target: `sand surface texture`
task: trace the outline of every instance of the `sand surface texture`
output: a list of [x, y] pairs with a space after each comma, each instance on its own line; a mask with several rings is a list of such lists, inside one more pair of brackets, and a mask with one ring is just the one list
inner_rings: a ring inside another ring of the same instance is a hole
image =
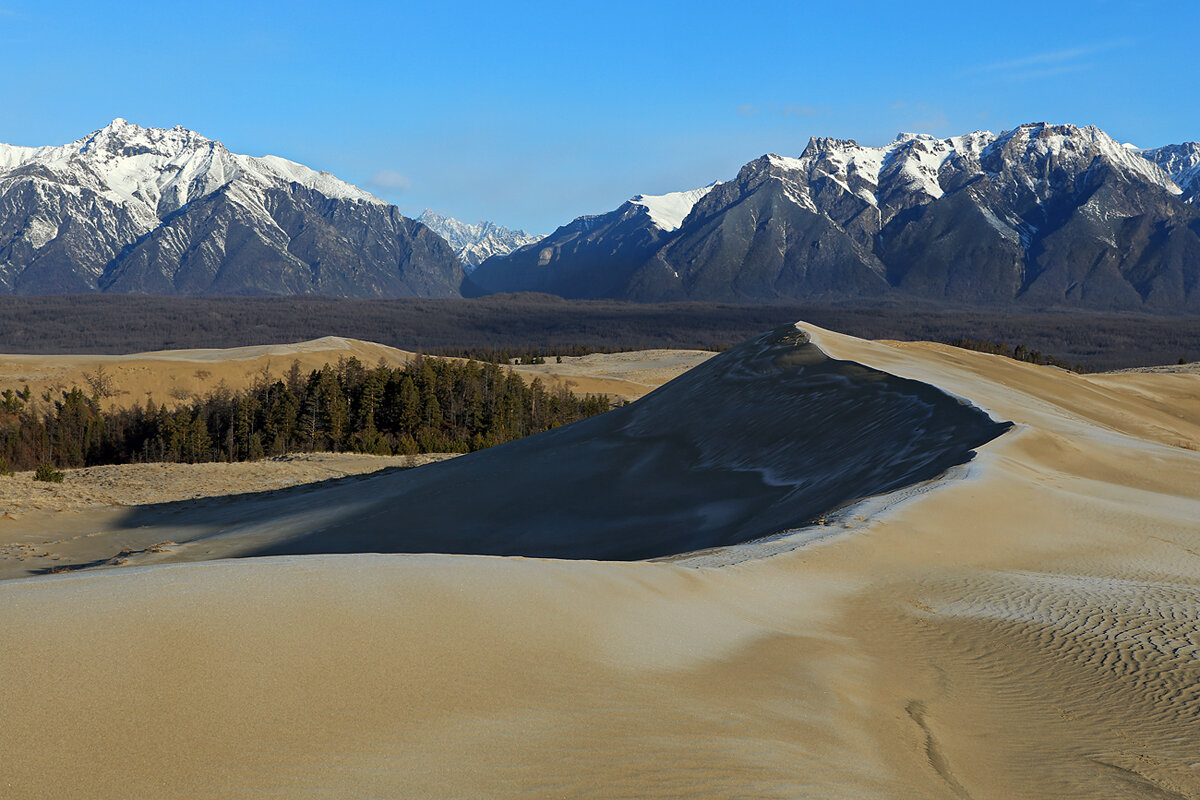
[[551, 386], [562, 385], [579, 394], [593, 393], [633, 400], [672, 380], [714, 356], [712, 351], [659, 349], [639, 351], [590, 355], [578, 357], [563, 357], [561, 364], [551, 357], [546, 364], [513, 366], [514, 370], [529, 380], [537, 377]]
[[327, 364], [336, 364], [338, 359], [356, 357], [368, 367], [374, 367], [381, 359], [390, 366], [403, 365], [414, 355], [410, 352], [374, 343], [331, 336], [295, 344], [251, 346], [239, 348], [211, 350], [207, 349], [162, 351], [124, 355], [0, 355], [0, 389], [11, 388], [18, 391], [28, 384], [38, 398], [46, 389], [55, 392], [77, 387], [91, 395], [93, 384], [88, 381], [102, 375], [107, 387], [102, 400], [104, 407], [128, 407], [135, 403], [165, 404], [170, 407], [190, 402], [195, 395], [204, 395], [222, 384], [235, 391], [245, 389], [266, 374], [276, 381], [298, 360], [304, 375]]
[[[330, 336], [306, 342], [212, 350], [205, 349], [162, 351], [124, 355], [0, 355], [0, 389], [20, 390], [28, 385], [35, 395], [78, 387], [90, 395], [98, 377], [106, 389], [101, 403], [107, 408], [150, 402], [175, 407], [217, 389], [222, 383], [232, 391], [244, 390], [266, 375], [277, 381], [298, 361], [304, 376], [325, 365], [354, 357], [370, 368], [382, 361], [393, 368], [411, 361], [415, 353], [371, 342]], [[513, 366], [527, 381], [538, 378], [551, 388], [563, 385], [577, 393], [607, 394], [632, 401], [714, 355], [708, 351], [655, 350], [636, 353], [595, 354], [579, 357], [563, 357], [561, 364], [551, 356], [547, 364]]]
[[[117, 565], [0, 583], [1, 797], [918, 797], [923, 798], [1200, 797], [1200, 376], [1185, 374], [1078, 375], [937, 345], [865, 342], [809, 327], [814, 343], [830, 356], [938, 387], [1016, 425], [942, 478], [883, 501], [867, 501], [828, 518], [815, 544], [806, 530], [765, 544], [737, 546], [738, 564], [713, 568], [702, 561], [620, 562], [403, 554], [300, 555], [153, 565], [160, 552]], [[280, 527], [312, 534], [356, 509], [323, 501], [377, 484], [368, 477], [351, 485], [277, 492]], [[229, 521], [264, 498], [194, 501], [209, 509], [223, 502], [227, 521], [194, 524], [192, 505], [175, 508], [178, 531], [223, 528], [205, 542], [238, 538]], [[768, 428], [776, 419], [759, 413], [743, 424]]]
[[[138, 514], [164, 520], [168, 535], [177, 535], [180, 517], [192, 517], [216, 507], [235, 525], [243, 516], [244, 501], [259, 498], [286, 498], [352, 482], [365, 475], [399, 471], [451, 458], [458, 454], [426, 454], [391, 457], [342, 453], [312, 453], [281, 456], [254, 462], [194, 464], [158, 463], [103, 466], [65, 470], [63, 483], [34, 481], [31, 470], [0, 479], [0, 580], [41, 574], [84, 565], [124, 566], [148, 548], [160, 557], [179, 548], [176, 542], [164, 540], [148, 541], [159, 534], [151, 527], [129, 526], [129, 519]], [[280, 491], [301, 486], [294, 494]]]

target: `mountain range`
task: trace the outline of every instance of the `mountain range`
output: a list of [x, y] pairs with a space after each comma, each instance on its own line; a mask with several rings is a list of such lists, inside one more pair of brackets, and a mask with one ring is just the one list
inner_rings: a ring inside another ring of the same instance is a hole
[[335, 177], [277, 157], [253, 157], [232, 153], [220, 143], [180, 127], [169, 129], [145, 128], [117, 119], [103, 129], [61, 147], [0, 146], [0, 291], [18, 294], [113, 292], [156, 294], [315, 294], [363, 297], [457, 296], [463, 277], [462, 266], [446, 241], [423, 225], [401, 215], [396, 208]]
[[427, 209], [416, 219], [449, 242], [468, 274], [483, 261], [492, 256], [505, 255], [520, 247], [534, 243], [545, 237], [541, 235], [530, 234], [523, 230], [513, 230], [488, 221], [481, 221], [474, 225], [467, 224]]
[[970, 305], [1200, 312], [1200, 144], [1192, 142], [1146, 150], [1118, 142], [1096, 127], [1032, 123], [998, 134], [982, 131], [944, 139], [904, 133], [882, 147], [867, 147], [850, 140], [813, 137], [798, 158], [767, 154], [745, 164], [734, 179], [687, 191], [635, 196], [609, 213], [580, 217], [542, 238], [486, 222], [470, 226], [427, 210], [417, 221], [360, 188], [282, 158], [234, 155], [220, 143], [183, 128], [142, 128], [119, 119], [97, 132], [61, 147], [0, 146], [0, 292], [23, 294], [114, 292], [158, 294], [312, 294], [361, 297], [451, 296], [520, 291], [546, 292], [572, 298], [757, 302], [915, 298]]
[[[604, 297], [644, 301], [695, 300], [757, 302], [897, 296], [986, 305], [1066, 306], [1147, 310], [1200, 310], [1200, 211], [1195, 204], [1200, 182], [1200, 143], [1145, 150], [1118, 143], [1098, 128], [1034, 123], [998, 135], [983, 131], [946, 139], [904, 133], [883, 147], [865, 147], [851, 140], [813, 138], [798, 159], [767, 154], [743, 166], [734, 180], [693, 192], [632, 200], [606, 214], [577, 218], [539, 242], [484, 262], [469, 278], [478, 291], [542, 291], [579, 299]], [[654, 204], [670, 202], [675, 214], [670, 220], [650, 212]]]

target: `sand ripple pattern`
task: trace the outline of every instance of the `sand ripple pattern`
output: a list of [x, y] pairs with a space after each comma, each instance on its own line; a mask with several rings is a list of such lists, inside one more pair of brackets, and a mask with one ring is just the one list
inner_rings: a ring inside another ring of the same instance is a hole
[[[986, 736], [996, 750], [1029, 767], [1009, 796], [1200, 797], [1200, 587], [1190, 580], [1171, 581], [1168, 576], [1132, 576], [1128, 578], [1004, 571], [975, 577], [958, 585], [942, 585], [916, 613], [924, 632], [920, 644], [942, 673], [958, 676], [932, 714], [939, 716], [945, 768], [950, 774], [956, 761], [969, 762], [962, 743]], [[971, 797], [993, 796], [982, 785], [972, 788], [970, 776], [953, 777]], [[1010, 724], [988, 730], [997, 718]]]

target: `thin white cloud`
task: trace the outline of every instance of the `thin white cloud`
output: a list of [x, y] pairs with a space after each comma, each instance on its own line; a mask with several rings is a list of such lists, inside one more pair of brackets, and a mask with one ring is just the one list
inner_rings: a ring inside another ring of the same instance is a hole
[[378, 172], [372, 177], [368, 183], [370, 188], [393, 192], [404, 192], [411, 188], [412, 182], [408, 177], [394, 170], [383, 170]]
[[978, 66], [970, 71], [975, 72], [1002, 73], [1007, 77], [1014, 80], [1026, 80], [1049, 77], [1056, 75], [1083, 71], [1091, 68], [1093, 63], [1083, 60], [1099, 53], [1132, 45], [1132, 40], [1118, 40], [1037, 53], [1021, 57]]
[[781, 113], [785, 116], [815, 117], [821, 113], [821, 109], [812, 106], [799, 104], [788, 104], [782, 107]]
[[996, 71], [1022, 69], [1034, 66], [1065, 62], [1086, 56], [1096, 52], [1097, 47], [1078, 47], [1063, 50], [1039, 53], [1021, 58], [988, 64], [980, 68], [985, 71]]
[[1058, 66], [1013, 73], [1009, 77], [1015, 80], [1032, 80], [1053, 77], [1060, 75], [1081, 72], [1091, 68], [1094, 65], [1090, 63], [1080, 63], [1078, 64], [1064, 64]]
[[748, 117], [756, 115], [760, 109], [756, 105], [748, 103], [738, 106], [734, 111], [739, 115]]

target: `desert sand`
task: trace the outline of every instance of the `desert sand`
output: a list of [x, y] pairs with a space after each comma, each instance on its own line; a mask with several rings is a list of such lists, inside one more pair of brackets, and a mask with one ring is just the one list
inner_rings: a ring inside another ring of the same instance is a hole
[[251, 346], [227, 349], [168, 350], [124, 355], [0, 355], [0, 388], [19, 390], [28, 385], [37, 397], [47, 390], [54, 392], [78, 387], [90, 394], [92, 385], [87, 378], [102, 375], [110, 386], [102, 399], [105, 408], [152, 403], [174, 407], [215, 389], [222, 384], [235, 391], [247, 388], [264, 375], [278, 381], [296, 360], [305, 374], [326, 364], [335, 364], [338, 359], [356, 357], [370, 368], [382, 360], [390, 366], [405, 364], [414, 353], [373, 343], [333, 336], [295, 344]]
[[[328, 364], [354, 357], [369, 368], [381, 362], [393, 368], [409, 362], [416, 353], [371, 342], [332, 336], [305, 342], [224, 349], [169, 350], [122, 355], [0, 355], [0, 389], [19, 391], [28, 385], [35, 397], [77, 387], [90, 394], [98, 376], [107, 387], [101, 403], [106, 408], [152, 403], [174, 408], [223, 385], [234, 391], [244, 390], [265, 376], [277, 381], [298, 361], [303, 375]], [[551, 357], [545, 365], [515, 365], [511, 367], [528, 381], [538, 377], [551, 389], [562, 385], [577, 393], [607, 394], [624, 400], [634, 400], [714, 355], [709, 351], [661, 350], [636, 353], [595, 354], [579, 357], [563, 357], [561, 363]]]
[[5, 754], [0, 797], [884, 797], [921, 798], [1200, 797], [1200, 375], [1147, 373], [1083, 376], [938, 345], [862, 341], [803, 325], [825, 354], [940, 388], [1013, 426], [939, 478], [850, 506], [784, 536], [661, 561], [615, 562], [456, 555], [354, 554], [206, 560], [197, 547], [146, 552], [176, 529], [220, 554], [221, 543], [237, 539], [239, 512], [277, 504], [277, 530], [255, 529], [261, 537], [320, 532], [398, 479], [393, 472], [313, 489], [167, 505], [143, 530], [105, 527], [127, 511], [62, 512], [57, 516], [96, 521], [94, 540], [142, 535], [125, 563], [0, 582], [0, 752]]

